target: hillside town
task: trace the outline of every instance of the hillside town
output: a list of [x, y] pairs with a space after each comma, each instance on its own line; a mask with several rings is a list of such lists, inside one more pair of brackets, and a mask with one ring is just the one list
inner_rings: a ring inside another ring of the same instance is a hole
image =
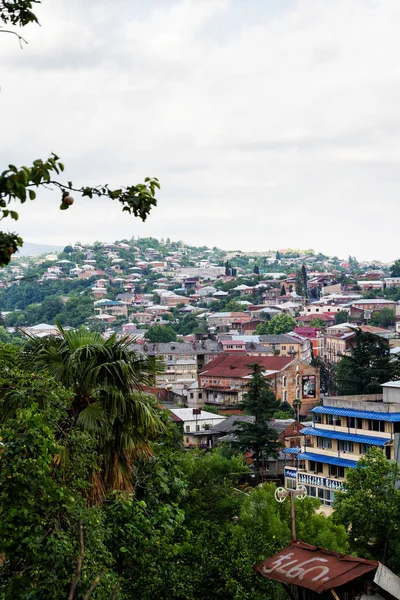
[[[283, 250], [260, 253], [228, 252], [149, 238], [130, 239], [113, 243], [77, 244], [65, 247], [62, 252], [34, 257], [16, 257], [0, 274], [0, 307], [4, 335], [11, 339], [26, 335], [35, 337], [60, 336], [59, 325], [65, 330], [84, 328], [99, 333], [106, 339], [128, 340], [132, 351], [138, 356], [153, 357], [163, 365], [147, 389], [170, 414], [181, 429], [185, 448], [210, 449], [235, 436], [238, 420], [247, 419], [242, 406], [254, 363], [260, 365], [265, 379], [286, 411], [271, 422], [282, 445], [278, 458], [270, 459], [263, 467], [262, 478], [285, 481], [286, 485], [306, 483], [309, 494], [320, 499], [327, 510], [332, 506], [335, 489], [342, 489], [346, 467], [353, 466], [372, 444], [385, 445], [388, 458], [393, 456], [390, 442], [395, 430], [375, 429], [376, 422], [371, 420], [362, 425], [367, 401], [368, 418], [383, 405], [368, 404], [389, 391], [384, 386], [378, 395], [353, 404], [349, 395], [344, 403], [335, 386], [333, 372], [343, 357], [350, 356], [360, 334], [368, 334], [380, 340], [394, 359], [400, 354], [400, 265], [359, 262], [354, 258], [342, 259], [317, 254], [313, 251]], [[354, 406], [347, 417], [348, 431], [333, 407]], [[332, 422], [335, 435], [327, 433]], [[400, 414], [394, 408], [394, 423]]]

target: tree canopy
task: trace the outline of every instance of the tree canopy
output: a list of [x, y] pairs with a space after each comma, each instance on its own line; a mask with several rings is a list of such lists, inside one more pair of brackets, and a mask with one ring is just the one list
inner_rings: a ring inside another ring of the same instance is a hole
[[281, 313], [273, 316], [270, 320], [265, 323], [259, 324], [256, 329], [255, 333], [258, 335], [277, 334], [282, 334], [287, 333], [291, 331], [295, 328], [297, 324], [295, 319], [291, 315]]
[[348, 395], [371, 394], [381, 393], [381, 384], [400, 377], [400, 360], [396, 357], [392, 357], [390, 353], [390, 349], [387, 341], [374, 334], [357, 329], [352, 344], [350, 355], [345, 355], [338, 363], [336, 369], [336, 382], [339, 395]]
[[256, 474], [258, 479], [260, 473], [262, 459], [267, 459], [272, 456], [277, 456], [277, 452], [280, 446], [277, 440], [277, 435], [271, 424], [274, 413], [281, 408], [281, 402], [276, 397], [272, 389], [265, 379], [263, 369], [261, 365], [255, 363], [251, 368], [250, 378], [249, 382], [246, 386], [246, 392], [243, 397], [242, 405], [246, 413], [254, 417], [254, 422], [238, 422], [235, 432], [235, 445], [244, 451], [249, 450], [253, 450], [256, 467]]
[[400, 571], [400, 548], [399, 539], [400, 517], [400, 491], [397, 487], [397, 483], [400, 479], [400, 466], [394, 461], [388, 460], [380, 449], [372, 447], [366, 456], [359, 461], [356, 468], [347, 470], [346, 479], [346, 491], [335, 495], [334, 512], [334, 521], [345, 526], [349, 533], [351, 549], [360, 556], [381, 561], [396, 572]]

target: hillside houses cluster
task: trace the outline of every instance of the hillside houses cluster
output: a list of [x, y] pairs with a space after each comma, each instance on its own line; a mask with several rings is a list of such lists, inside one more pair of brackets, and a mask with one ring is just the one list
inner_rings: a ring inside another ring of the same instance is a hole
[[[319, 368], [311, 364], [313, 357], [335, 363], [351, 350], [356, 328], [379, 335], [396, 351], [400, 322], [400, 303], [386, 292], [400, 287], [400, 277], [390, 277], [390, 265], [359, 263], [314, 254], [310, 250], [304, 253], [287, 250], [261, 253], [224, 252], [217, 249], [195, 248], [167, 241], [133, 239], [114, 243], [78, 244], [39, 258], [15, 258], [0, 276], [0, 289], [22, 285], [28, 278], [37, 285], [63, 286], [81, 282], [81, 294], [91, 298], [93, 313], [82, 321], [82, 326], [95, 327], [105, 336], [132, 336], [132, 348], [138, 352], [158, 356], [165, 362], [165, 370], [154, 382], [155, 393], [165, 390], [187, 406], [193, 408], [214, 405], [220, 410], [230, 411], [240, 406], [252, 362], [263, 364], [266, 377], [280, 399], [296, 408], [298, 416], [305, 417], [320, 401], [320, 381]], [[283, 333], [267, 333], [261, 328], [277, 315], [288, 315], [294, 319], [292, 327]], [[146, 336], [156, 326], [175, 329], [177, 333], [173, 341], [167, 342]], [[58, 334], [54, 323], [26, 323], [25, 330], [33, 332], [40, 324], [40, 333]], [[383, 309], [389, 309], [396, 320], [388, 326], [382, 327], [373, 324]], [[299, 273], [304, 264], [307, 275], [307, 290], [299, 290]], [[72, 293], [59, 293], [62, 302], [68, 301]], [[186, 324], [181, 333], [178, 326]]]

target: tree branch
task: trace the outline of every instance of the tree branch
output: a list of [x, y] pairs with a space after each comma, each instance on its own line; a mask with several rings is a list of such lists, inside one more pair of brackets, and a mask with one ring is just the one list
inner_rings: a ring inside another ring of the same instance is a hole
[[91, 585], [83, 600], [88, 600], [99, 583], [104, 573], [104, 569], [102, 569], [99, 574], [95, 579]]
[[17, 37], [19, 41], [20, 48], [23, 49], [23, 43], [28, 44], [28, 41], [17, 33], [17, 32], [11, 30], [7, 30], [2, 28], [0, 28], [0, 33], [6, 33], [11, 34], [17, 36]]
[[76, 573], [71, 585], [71, 588], [68, 596], [68, 600], [73, 600], [75, 592], [75, 590], [79, 580], [82, 567], [83, 558], [84, 554], [84, 550], [83, 527], [82, 522], [83, 521], [79, 520], [79, 536], [80, 552], [77, 560]]
[[119, 584], [116, 584], [113, 589], [112, 593], [111, 600], [115, 600], [116, 599], [119, 587]]

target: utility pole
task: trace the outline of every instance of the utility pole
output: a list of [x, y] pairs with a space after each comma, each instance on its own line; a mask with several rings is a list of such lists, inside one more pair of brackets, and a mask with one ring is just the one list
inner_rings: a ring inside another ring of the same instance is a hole
[[282, 487], [278, 487], [275, 491], [275, 498], [278, 503], [283, 503], [286, 497], [290, 496], [291, 516], [291, 542], [296, 541], [296, 530], [295, 513], [295, 509], [294, 498], [296, 497], [300, 500], [306, 499], [307, 495], [307, 491], [305, 486], [301, 485], [295, 489], [286, 489]]

